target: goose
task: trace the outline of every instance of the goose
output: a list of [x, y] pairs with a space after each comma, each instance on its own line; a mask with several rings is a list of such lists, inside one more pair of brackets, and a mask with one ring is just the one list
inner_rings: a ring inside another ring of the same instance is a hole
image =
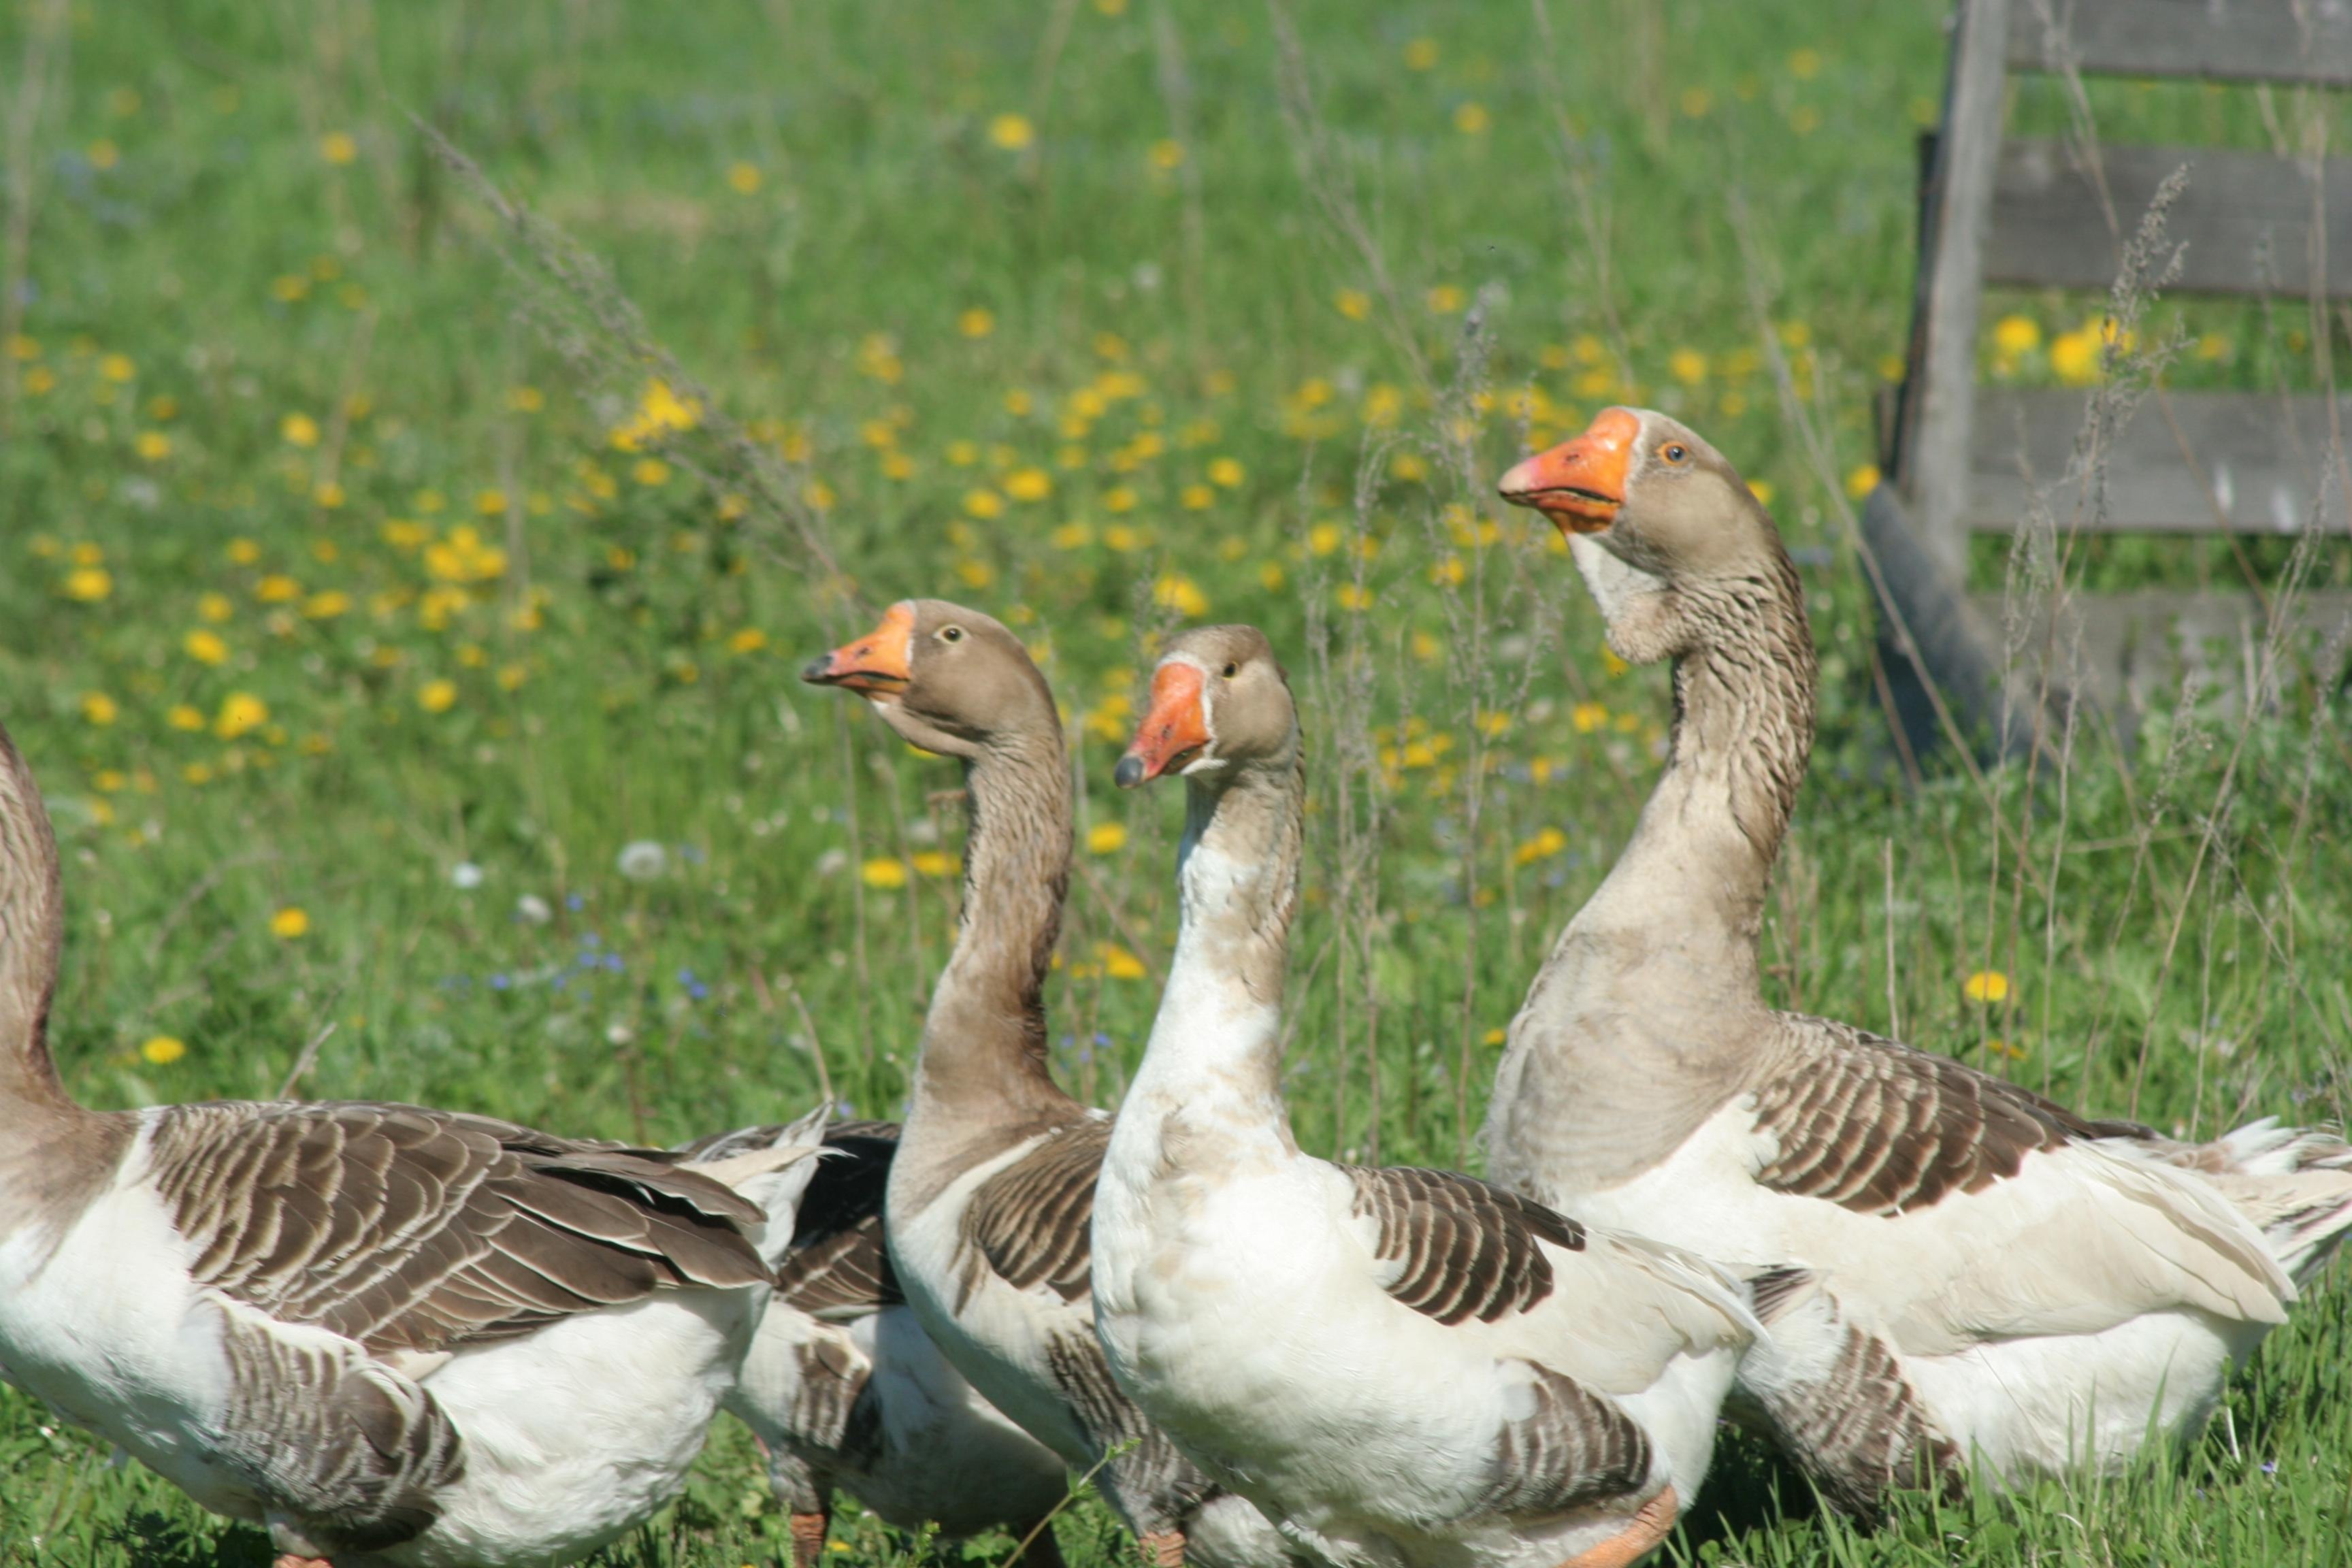
[[1065, 1094], [1048, 1072], [1043, 995], [1070, 870], [1072, 811], [1060, 719], [1049, 689], [1018, 638], [991, 616], [941, 600], [914, 599], [893, 604], [873, 632], [814, 661], [803, 679], [862, 695], [887, 726], [917, 748], [962, 763], [971, 815], [961, 912], [953, 949], [932, 994], [884, 1205], [887, 1254], [908, 1306], [940, 1349], [988, 1401], [1095, 1482], [1159, 1568], [1276, 1568], [1292, 1555], [1283, 1536], [1244, 1500], [1217, 1486], [1144, 1419], [1110, 1377], [1093, 1326], [1089, 1230], [1096, 1182], [1113, 1121]]
[[507, 1568], [569, 1562], [636, 1526], [678, 1492], [755, 1330], [772, 1279], [757, 1248], [765, 1205], [786, 1214], [814, 1150], [787, 1145], [689, 1172], [672, 1153], [552, 1136], [484, 1116], [374, 1102], [213, 1102], [104, 1113], [77, 1104], [61, 1084], [46, 1037], [60, 955], [61, 889], [56, 843], [32, 773], [0, 730], [0, 1371], [19, 1388], [130, 1454], [214, 1512], [265, 1525], [283, 1567]]
[[792, 1213], [772, 1217], [768, 1237], [786, 1238], [774, 1255], [774, 1292], [725, 1408], [750, 1426], [766, 1450], [773, 1495], [787, 1510], [795, 1568], [810, 1568], [821, 1559], [831, 1530], [832, 1491], [845, 1489], [887, 1523], [910, 1531], [932, 1522], [950, 1541], [1000, 1527], [1030, 1543], [1022, 1558], [1034, 1568], [1058, 1568], [1060, 1556], [1046, 1521], [1069, 1494], [1064, 1461], [981, 1397], [939, 1351], [906, 1305], [885, 1251], [882, 1200], [901, 1131], [895, 1122], [828, 1120], [829, 1103], [795, 1124], [749, 1128], [700, 1140], [683, 1150], [689, 1162], [723, 1159], [782, 1144], [821, 1142], [825, 1155]]
[[1227, 625], [1181, 634], [1156, 665], [1147, 712], [1115, 775], [1128, 788], [1171, 774], [1186, 780], [1179, 938], [1158, 1016], [1104, 1159], [1093, 1220], [1096, 1321], [1117, 1382], [1182, 1449], [1327, 1562], [1454, 1568], [1621, 1568], [1657, 1548], [1706, 1475], [1720, 1404], [1755, 1324], [1735, 1282], [1692, 1256], [1601, 1229], [1472, 1177], [1434, 1170], [1338, 1164], [1303, 1152], [1293, 1135], [1280, 1082], [1281, 1012], [1289, 924], [1297, 901], [1306, 797], [1301, 732], [1285, 673], [1257, 628]]
[[2079, 1468], [2114, 1472], [2154, 1433], [2192, 1433], [2214, 1408], [2228, 1371], [2250, 1353], [2352, 1222], [2352, 1152], [2328, 1135], [2258, 1123], [2206, 1146], [2178, 1145], [2130, 1122], [2091, 1120], [2002, 1079], [1843, 1024], [1767, 1007], [1757, 952], [1763, 900], [1813, 739], [1815, 658], [1796, 573], [1767, 513], [1723, 456], [1680, 423], [1654, 411], [1610, 408], [1572, 441], [1521, 462], [1500, 480], [1505, 499], [1540, 510], [1562, 530], [1617, 653], [1631, 662], [1673, 660], [1675, 713], [1668, 763], [1616, 865], [1559, 936], [1509, 1030], [1486, 1124], [1490, 1171], [1528, 1195], [1692, 1248], [1753, 1277], [1757, 1310], [1772, 1332], [1744, 1358], [1734, 1404], [1773, 1434], [1832, 1504], [1868, 1515], [1894, 1485], [2010, 1485]]

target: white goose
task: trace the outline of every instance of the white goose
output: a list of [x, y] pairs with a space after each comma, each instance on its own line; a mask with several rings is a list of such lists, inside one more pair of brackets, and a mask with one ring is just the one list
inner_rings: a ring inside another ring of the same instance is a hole
[[1561, 935], [1513, 1025], [1489, 1114], [1489, 1167], [1522, 1192], [1759, 1272], [1756, 1306], [1773, 1333], [1745, 1358], [1738, 1394], [1833, 1503], [1867, 1513], [1895, 1484], [1956, 1485], [1964, 1467], [1994, 1482], [2124, 1462], [2151, 1434], [2192, 1430], [2212, 1411], [2228, 1371], [2284, 1316], [2300, 1274], [2326, 1258], [2352, 1220], [2352, 1152], [2332, 1136], [2258, 1123], [2206, 1146], [2179, 1146], [2131, 1123], [2090, 1121], [2013, 1084], [1835, 1022], [1770, 1010], [1762, 1000], [1757, 952], [1763, 899], [1813, 739], [1814, 656], [1798, 579], [1769, 517], [1722, 456], [1665, 415], [1616, 407], [1573, 441], [1521, 463], [1501, 480], [1506, 499], [1541, 510], [1564, 531], [1619, 654], [1635, 662], [1674, 659], [1676, 713], [1671, 758], [1618, 864]]
[[895, 1122], [847, 1121], [824, 1126], [828, 1106], [789, 1126], [751, 1128], [702, 1140], [683, 1151], [698, 1162], [821, 1140], [825, 1152], [795, 1210], [772, 1219], [775, 1290], [726, 1408], [751, 1428], [766, 1448], [772, 1489], [788, 1512], [795, 1568], [810, 1568], [822, 1560], [830, 1529], [833, 1489], [846, 1490], [886, 1521], [909, 1531], [932, 1523], [950, 1541], [1000, 1527], [1030, 1544], [1021, 1559], [1035, 1568], [1056, 1568], [1062, 1559], [1046, 1521], [1070, 1490], [1064, 1461], [985, 1401], [943, 1356], [906, 1305], [887, 1257], [883, 1231], [883, 1196], [901, 1131]]
[[888, 1179], [885, 1226], [890, 1258], [909, 1306], [943, 1352], [990, 1402], [1096, 1482], [1160, 1567], [1279, 1568], [1292, 1555], [1281, 1535], [1247, 1501], [1219, 1488], [1141, 1415], [1108, 1376], [1092, 1323], [1089, 1228], [1097, 1176], [1110, 1133], [1110, 1117], [1071, 1100], [1054, 1081], [1046, 1063], [1043, 987], [1058, 929], [1071, 858], [1071, 805], [1060, 718], [1045, 682], [1017, 637], [992, 618], [940, 600], [895, 604], [874, 631], [809, 666], [803, 679], [858, 692], [894, 731], [919, 748], [963, 762], [971, 815], [961, 913], [954, 948], [931, 995], [901, 1140]]
[[1754, 1324], [1733, 1283], [1695, 1258], [1579, 1222], [1475, 1178], [1431, 1170], [1334, 1165], [1298, 1150], [1280, 1092], [1278, 1047], [1288, 927], [1297, 901], [1305, 795], [1300, 734], [1286, 678], [1256, 628], [1222, 626], [1181, 635], [1156, 667], [1150, 708], [1116, 777], [1126, 787], [1172, 773], [1188, 781], [1180, 935], [1160, 1012], [1103, 1163], [1094, 1216], [1095, 1315], [1114, 1375], [1141, 1408], [1204, 1468], [1330, 1562], [1436, 1568], [1621, 1568], [1658, 1546], [1708, 1468], [1718, 1406]]
[[58, 1079], [45, 1035], [60, 950], [60, 887], [55, 841], [29, 770], [0, 731], [0, 1368], [11, 1382], [127, 1451], [215, 1512], [265, 1524], [286, 1563], [503, 1568], [570, 1562], [635, 1526], [677, 1492], [757, 1324], [771, 1279], [755, 1247], [762, 1211], [722, 1179], [785, 1214], [814, 1151], [787, 1147], [692, 1173], [667, 1153], [556, 1138], [488, 1118], [379, 1103], [217, 1102], [102, 1114], [76, 1104]]

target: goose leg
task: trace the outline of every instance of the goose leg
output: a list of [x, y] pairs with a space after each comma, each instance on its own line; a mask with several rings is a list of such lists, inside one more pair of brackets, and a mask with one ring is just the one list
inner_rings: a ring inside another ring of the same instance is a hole
[[1148, 1533], [1139, 1537], [1147, 1568], [1183, 1568], [1185, 1541], [1181, 1531], [1166, 1531]]
[[273, 1561], [273, 1568], [333, 1568], [331, 1562], [324, 1558], [305, 1557], [292, 1552], [285, 1552], [278, 1555]]
[[1016, 1560], [1029, 1568], [1066, 1568], [1049, 1517], [1013, 1526], [1010, 1531], [1017, 1541], [1027, 1541]]
[[814, 1511], [794, 1511], [790, 1514], [789, 1529], [792, 1544], [793, 1568], [815, 1568], [824, 1556], [830, 1530], [830, 1509], [822, 1507]]
[[1671, 1484], [1641, 1506], [1624, 1531], [1591, 1548], [1562, 1564], [1560, 1568], [1628, 1568], [1659, 1546], [1671, 1531], [1678, 1515], [1679, 1502]]

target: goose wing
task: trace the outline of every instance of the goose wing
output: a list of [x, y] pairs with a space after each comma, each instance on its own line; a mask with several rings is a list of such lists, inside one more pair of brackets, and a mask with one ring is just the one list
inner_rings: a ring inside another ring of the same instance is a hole
[[1091, 1226], [1096, 1182], [1108, 1144], [1112, 1124], [1108, 1117], [1092, 1117], [1055, 1130], [1022, 1156], [988, 1177], [974, 1191], [961, 1218], [962, 1233], [971, 1253], [1004, 1281], [1022, 1290], [1047, 1288], [1066, 1303], [1088, 1296], [1091, 1287]]
[[572, 1313], [628, 1303], [667, 1288], [751, 1286], [771, 1279], [745, 1231], [762, 1221], [761, 1210], [725, 1186], [678, 1166], [677, 1153], [558, 1139], [491, 1119], [392, 1104], [250, 1102], [173, 1106], [152, 1113], [149, 1179], [195, 1251], [190, 1271], [198, 1281], [279, 1321], [327, 1328], [380, 1354], [434, 1352], [520, 1334]]

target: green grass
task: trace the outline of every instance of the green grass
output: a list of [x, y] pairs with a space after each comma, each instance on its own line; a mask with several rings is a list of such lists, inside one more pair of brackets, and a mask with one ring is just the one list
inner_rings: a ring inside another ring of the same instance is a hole
[[[270, 1093], [330, 1023], [304, 1092], [483, 1109], [564, 1131], [665, 1141], [800, 1110], [819, 1082], [797, 985], [833, 1084], [864, 1113], [895, 1113], [929, 979], [952, 928], [953, 778], [793, 672], [894, 596], [942, 593], [1004, 616], [1034, 640], [1082, 739], [1084, 861], [1051, 998], [1056, 1054], [1075, 1089], [1111, 1103], [1137, 1056], [1172, 931], [1171, 804], [1105, 787], [1157, 633], [1192, 615], [1265, 623], [1307, 695], [1320, 788], [1288, 1085], [1308, 1147], [1454, 1164], [1470, 1153], [1499, 1037], [1550, 936], [1604, 873], [1647, 787], [1667, 711], [1664, 672], [1608, 666], [1582, 590], [1535, 524], [1488, 510], [1486, 483], [1516, 452], [1625, 398], [1681, 411], [1763, 484], [1801, 558], [1824, 662], [1823, 736], [1765, 936], [1781, 999], [1907, 1036], [2091, 1107], [2208, 1133], [2258, 1113], [2340, 1121], [2352, 1002], [2352, 770], [2336, 691], [2302, 679], [2247, 730], [2216, 704], [2153, 725], [2136, 760], [2088, 741], [2066, 771], [1902, 782], [1874, 698], [1867, 599], [1843, 521], [1847, 473], [1870, 460], [1869, 395], [1906, 331], [1915, 132], [1941, 89], [1939, 5], [1554, 3], [1550, 64], [1522, 7], [1296, 5], [1318, 111], [1391, 289], [1301, 184], [1267, 11], [1248, 4], [622, 5], [612, 0], [279, 7], [183, 0], [136, 9], [71, 7], [24, 164], [36, 179], [0, 466], [0, 710], [42, 779], [66, 849], [70, 925], [55, 1041], [67, 1079], [93, 1105]], [[2230, 1426], [2129, 1479], [1851, 1528], [1817, 1518], [1799, 1482], [1736, 1442], [1690, 1524], [1699, 1560], [1777, 1563], [2337, 1563], [2352, 1500], [2351, 1299], [2336, 1270], [2237, 1385]], [[847, 582], [819, 570], [741, 455], [696, 429], [653, 471], [608, 439], [644, 398], [642, 368], [565, 353], [542, 320], [582, 321], [419, 144], [409, 114], [437, 123], [501, 185], [604, 258], [658, 339], [823, 506], [814, 515]], [[0, 1563], [259, 1563], [265, 1548], [0, 1393]], [[686, 1500], [610, 1561], [727, 1568], [783, 1551], [746, 1441], [727, 1428]], [[2159, 307], [2221, 346], [2178, 374], [2240, 385], [2313, 374], [2299, 312]], [[2263, 139], [2247, 96], [2114, 86], [2094, 92], [2103, 134]], [[1815, 472], [1775, 396], [1726, 195], [1745, 192], [1771, 324], [1834, 451]], [[1383, 802], [1376, 879], [1342, 900], [1339, 777]], [[2226, 553], [2198, 544], [2097, 552], [2101, 582], [2228, 574]], [[1601, 268], [1553, 149], [1561, 109], [1610, 220]], [[1065, 1522], [1075, 1562], [1124, 1560], [1091, 1502]], [[2095, 306], [2035, 295], [1999, 300], [2056, 339]], [[930, 1551], [845, 1515], [847, 1563]], [[0, 24], [14, 101], [39, 6]], [[621, 848], [664, 845], [658, 875], [624, 878]], [[2012, 981], [1999, 1005], [1962, 994], [1977, 970]], [[2060, 124], [2063, 106], [2032, 89], [2018, 115]], [[2041, 348], [2004, 374], [2053, 375]]]

